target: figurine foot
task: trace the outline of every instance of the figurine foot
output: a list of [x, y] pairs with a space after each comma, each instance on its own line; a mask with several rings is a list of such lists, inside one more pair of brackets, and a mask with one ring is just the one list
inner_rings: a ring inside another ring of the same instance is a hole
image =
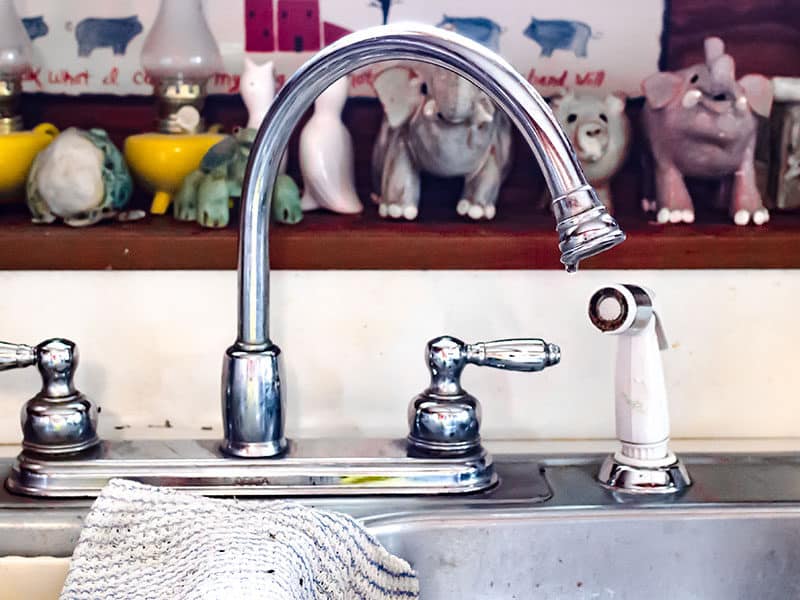
[[68, 217], [63, 220], [64, 224], [71, 227], [84, 227], [96, 224], [105, 218], [109, 218], [109, 216], [116, 216], [113, 212], [104, 214], [100, 211], [95, 211], [81, 217]]
[[688, 209], [679, 210], [681, 209], [672, 210], [665, 207], [660, 209], [657, 214], [656, 217], [657, 222], [661, 224], [674, 223], [672, 224], [681, 223], [685, 223], [689, 224], [694, 222], [695, 218], [694, 210]]
[[485, 205], [476, 204], [467, 199], [463, 199], [458, 202], [456, 209], [457, 213], [462, 216], [468, 216], [475, 220], [485, 219], [492, 220], [496, 214], [496, 208], [492, 205]]
[[739, 226], [745, 226], [749, 224], [752, 218], [753, 224], [759, 226], [768, 222], [770, 217], [767, 208], [761, 208], [751, 213], [750, 211], [743, 209], [735, 212], [733, 218], [735, 224]]
[[745, 210], [736, 211], [733, 217], [734, 223], [739, 226], [745, 226], [749, 223], [751, 215], [749, 211]]
[[202, 226], [208, 228], [223, 228], [227, 227], [229, 219], [229, 215], [220, 211], [216, 211], [208, 212], [199, 210], [197, 222]]
[[196, 206], [176, 205], [173, 215], [176, 220], [183, 221], [197, 221], [197, 210]]
[[55, 215], [50, 214], [46, 214], [39, 217], [34, 217], [30, 220], [34, 224], [52, 224], [56, 219]]
[[138, 210], [123, 211], [116, 215], [117, 221], [122, 222], [129, 222], [144, 219], [146, 215], [145, 211], [136, 209]]
[[418, 215], [418, 208], [412, 205], [404, 206], [397, 204], [379, 203], [379, 214], [381, 217], [388, 218], [386, 217], [397, 219], [404, 218], [407, 220], [414, 220]]

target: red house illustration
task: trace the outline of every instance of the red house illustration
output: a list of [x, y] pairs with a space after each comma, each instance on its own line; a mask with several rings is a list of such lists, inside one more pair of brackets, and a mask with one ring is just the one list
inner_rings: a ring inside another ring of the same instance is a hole
[[303, 52], [316, 51], [351, 32], [350, 30], [328, 22], [321, 23], [319, 0], [245, 0], [245, 49], [249, 52], [272, 52], [276, 50], [284, 52]]
[[276, 47], [275, 34], [275, 18], [273, 0], [245, 0], [245, 51], [250, 52], [274, 52]]
[[306, 51], [315, 51], [321, 49], [321, 38], [319, 4], [318, 0], [278, 0], [278, 50], [299, 52]]

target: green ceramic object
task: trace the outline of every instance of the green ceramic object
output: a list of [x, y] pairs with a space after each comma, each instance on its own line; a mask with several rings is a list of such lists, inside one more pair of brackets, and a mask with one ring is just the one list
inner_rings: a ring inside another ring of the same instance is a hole
[[277, 176], [273, 194], [272, 211], [273, 219], [277, 222], [292, 225], [302, 222], [303, 217], [303, 212], [301, 206], [300, 190], [292, 178], [284, 174]]
[[[176, 219], [184, 221], [196, 221], [202, 226], [212, 228], [222, 228], [228, 226], [232, 201], [241, 197], [243, 180], [249, 153], [256, 135], [257, 131], [251, 128], [243, 128], [226, 137], [210, 148], [201, 161], [200, 168], [187, 176], [174, 199], [174, 215]], [[280, 210], [272, 209], [277, 221], [293, 224], [299, 222], [302, 218], [300, 207], [299, 192], [293, 181], [287, 175], [280, 175], [272, 197], [279, 200]]]

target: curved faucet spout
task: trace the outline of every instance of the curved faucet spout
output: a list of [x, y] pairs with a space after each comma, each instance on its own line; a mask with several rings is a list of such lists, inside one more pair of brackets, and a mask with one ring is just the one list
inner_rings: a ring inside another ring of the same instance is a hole
[[624, 241], [624, 235], [604, 209], [587, 183], [570, 143], [547, 105], [533, 87], [504, 59], [480, 45], [458, 34], [434, 27], [414, 24], [373, 27], [347, 36], [323, 50], [307, 62], [289, 79], [276, 97], [260, 128], [251, 152], [244, 181], [240, 236], [239, 283], [239, 344], [260, 348], [268, 343], [268, 224], [272, 191], [280, 159], [294, 128], [317, 96], [335, 81], [360, 67], [387, 60], [416, 60], [440, 66], [458, 73], [486, 92], [494, 102], [506, 111], [534, 152], [553, 198], [563, 264], [573, 271], [581, 260]]
[[[575, 271], [580, 260], [611, 248], [626, 238], [587, 183], [571, 145], [549, 108], [533, 87], [504, 59], [475, 42], [455, 33], [431, 26], [398, 24], [371, 28], [346, 36], [311, 58], [288, 80], [276, 97], [260, 127], [251, 152], [243, 183], [239, 254], [239, 302], [238, 339], [226, 356], [223, 390], [223, 408], [226, 431], [226, 452], [242, 456], [269, 455], [282, 450], [284, 442], [276, 444], [275, 416], [264, 404], [262, 396], [280, 394], [278, 380], [257, 382], [246, 374], [256, 372], [277, 377], [277, 350], [269, 340], [269, 277], [268, 232], [272, 192], [281, 157], [294, 128], [316, 97], [330, 85], [357, 68], [388, 60], [412, 60], [433, 64], [456, 72], [484, 91], [514, 122], [535, 154], [551, 193], [562, 261], [569, 271]], [[253, 439], [256, 429], [272, 431], [270, 440]]]

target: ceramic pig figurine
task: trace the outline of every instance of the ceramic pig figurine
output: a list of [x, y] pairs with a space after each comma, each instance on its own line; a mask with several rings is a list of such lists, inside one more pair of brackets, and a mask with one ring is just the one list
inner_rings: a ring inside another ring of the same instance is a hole
[[722, 39], [713, 37], [705, 39], [705, 64], [698, 64], [680, 71], [656, 73], [641, 84], [647, 101], [643, 112], [645, 132], [650, 144], [654, 166], [655, 198], [646, 195], [642, 202], [646, 210], [657, 210], [657, 220], [661, 223], [693, 222], [695, 217], [694, 206], [684, 181], [685, 176], [721, 180], [721, 195], [735, 223], [744, 226], [751, 221], [758, 226], [770, 219], [757, 187], [753, 160], [756, 141], [756, 115], [767, 116], [771, 110], [772, 92], [769, 80], [759, 75], [747, 75], [736, 81], [734, 59], [725, 53]]
[[475, 219], [492, 219], [496, 213], [495, 207], [500, 185], [508, 173], [511, 163], [511, 123], [482, 91], [455, 73], [439, 67], [415, 63], [407, 66], [397, 66], [382, 72], [373, 84], [386, 114], [373, 151], [372, 161], [374, 186], [379, 192], [376, 196], [381, 217], [413, 219], [417, 217], [420, 194], [420, 176], [422, 172], [445, 177], [465, 177], [464, 193], [457, 205], [458, 214]]
[[[595, 189], [600, 199], [609, 211], [612, 212], [612, 200], [610, 192], [610, 180], [619, 170], [626, 159], [630, 138], [630, 124], [625, 112], [625, 102], [622, 97], [610, 94], [604, 98], [588, 95], [575, 96], [571, 91], [551, 99], [551, 108], [569, 137], [589, 182]], [[550, 197], [548, 192], [543, 203], [550, 203]]]

